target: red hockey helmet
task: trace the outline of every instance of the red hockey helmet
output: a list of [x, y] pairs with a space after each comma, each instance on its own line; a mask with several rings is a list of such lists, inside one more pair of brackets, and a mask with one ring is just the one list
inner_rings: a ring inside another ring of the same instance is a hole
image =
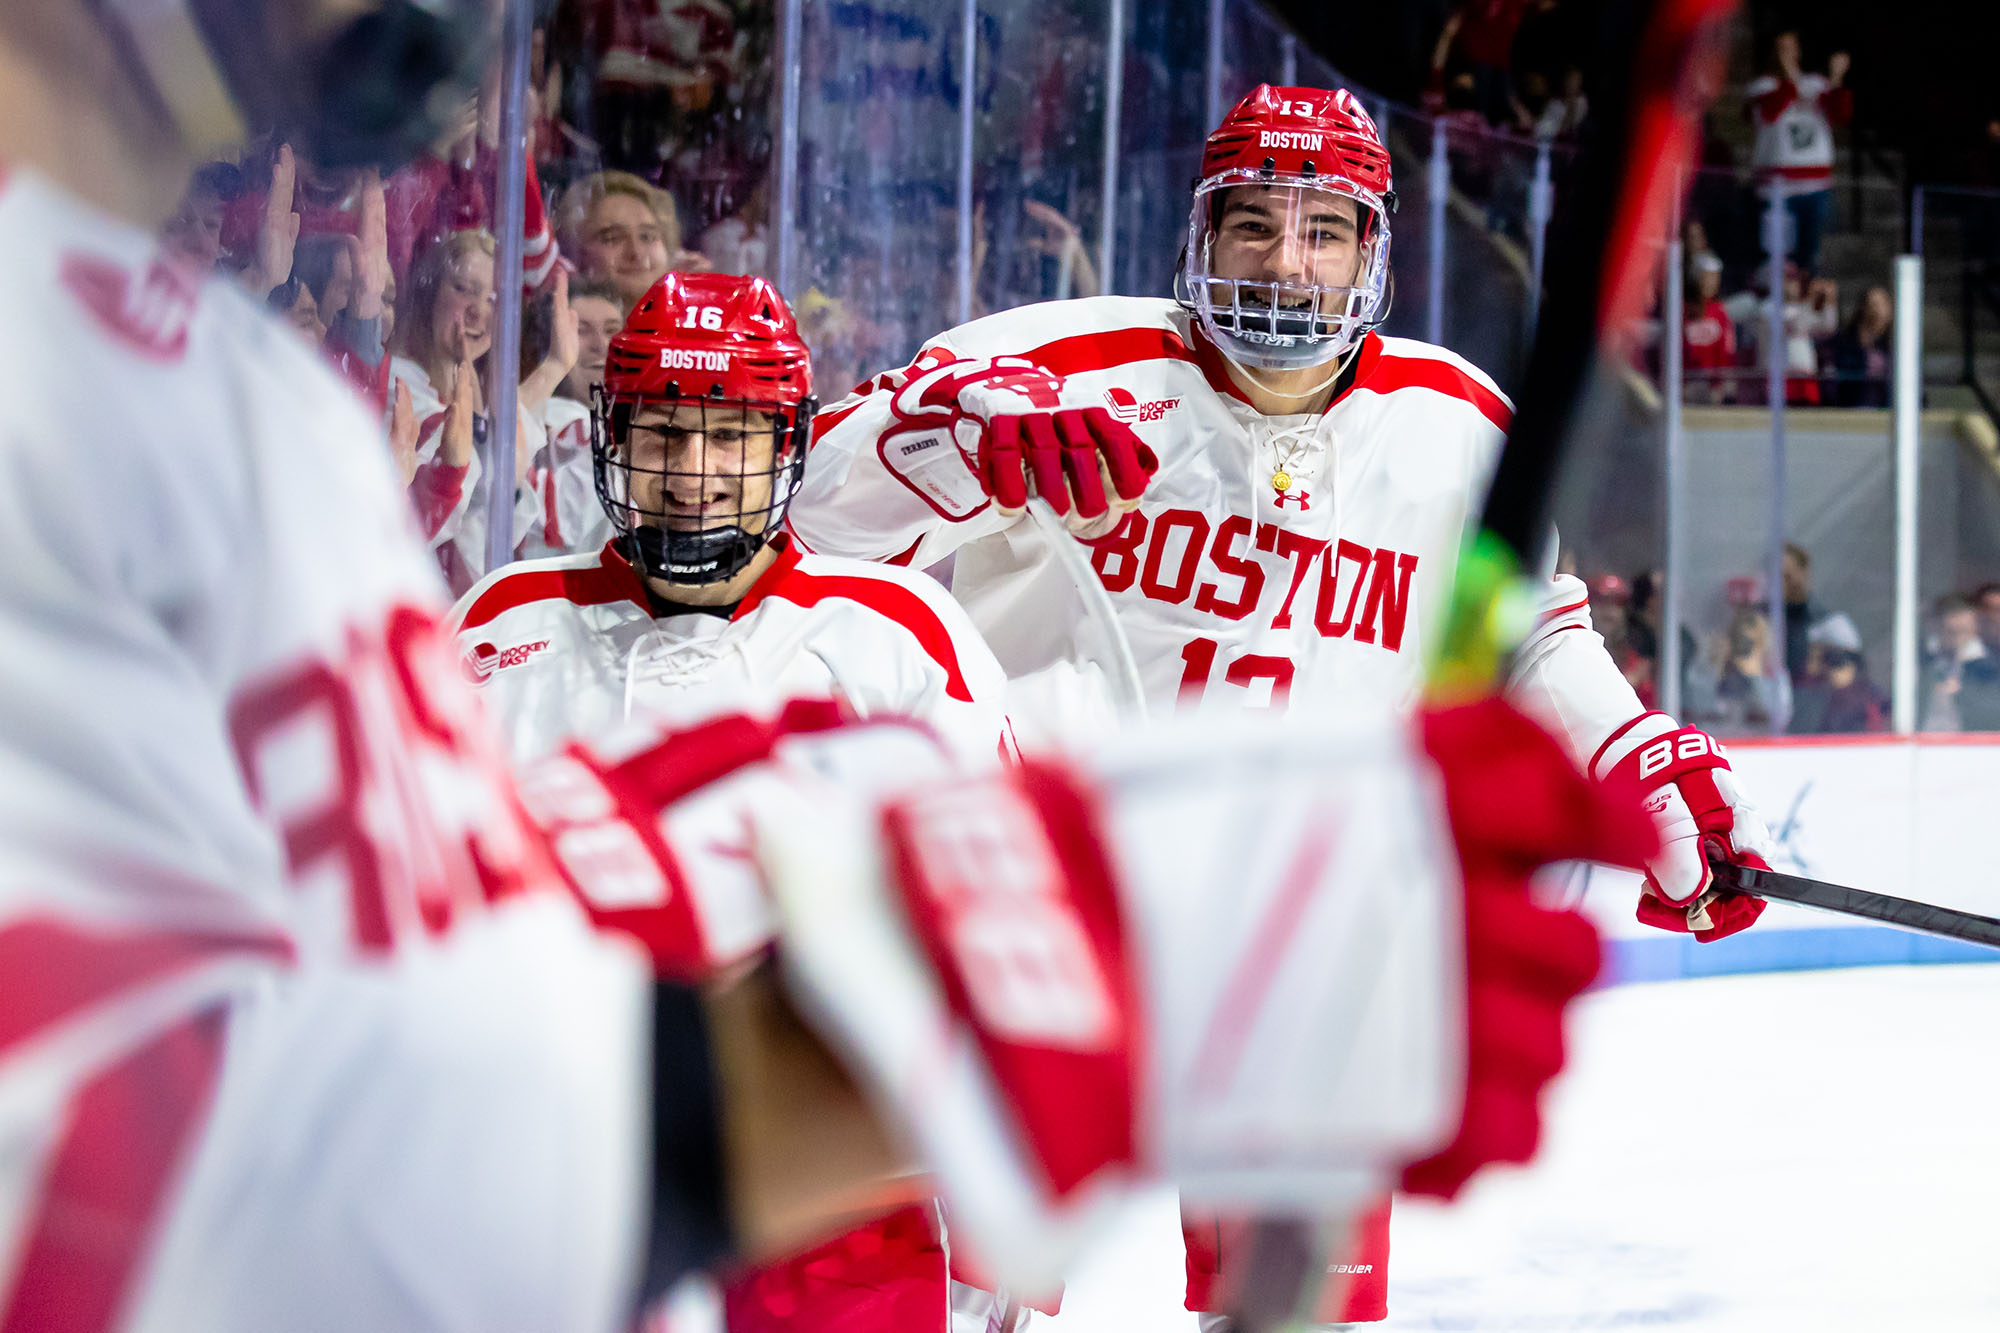
[[[1373, 121], [1349, 91], [1260, 85], [1238, 103], [1207, 141], [1192, 203], [1180, 299], [1222, 349], [1242, 364], [1287, 370], [1326, 362], [1352, 345], [1388, 313], [1389, 214], [1395, 206], [1390, 158]], [[1263, 216], [1245, 244], [1277, 251], [1317, 236], [1315, 207], [1333, 197], [1355, 201], [1355, 265], [1333, 282], [1311, 265], [1261, 265], [1259, 272], [1216, 273], [1216, 250], [1232, 189], [1261, 191]]]
[[599, 498], [636, 567], [649, 576], [685, 585], [727, 580], [746, 566], [780, 529], [787, 505], [801, 482], [814, 410], [810, 357], [791, 312], [772, 284], [760, 277], [669, 272], [642, 298], [609, 344], [603, 382], [593, 393], [593, 456]]

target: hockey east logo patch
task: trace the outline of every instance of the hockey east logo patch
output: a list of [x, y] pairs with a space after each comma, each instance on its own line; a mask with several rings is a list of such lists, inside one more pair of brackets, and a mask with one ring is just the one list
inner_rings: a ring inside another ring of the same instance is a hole
[[1162, 420], [1167, 413], [1176, 409], [1181, 401], [1178, 397], [1141, 402], [1129, 391], [1121, 387], [1111, 387], [1105, 394], [1112, 416], [1129, 425]]
[[466, 678], [475, 685], [484, 683], [498, 671], [522, 665], [534, 655], [548, 648], [551, 642], [545, 639], [514, 645], [503, 650], [488, 642], [479, 643], [466, 650], [461, 659], [461, 669]]

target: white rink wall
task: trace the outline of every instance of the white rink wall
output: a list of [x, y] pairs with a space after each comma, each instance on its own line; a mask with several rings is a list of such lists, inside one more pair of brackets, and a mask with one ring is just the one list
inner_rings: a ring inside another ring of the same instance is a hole
[[[2000, 911], [2000, 736], [1986, 734], [1791, 738], [1727, 742], [1732, 765], [1781, 844], [1777, 870], [1993, 916]], [[1639, 878], [1602, 869], [1589, 872], [1585, 909], [1607, 936], [1606, 983], [1866, 964], [1997, 960], [2000, 956], [1982, 946], [1930, 938], [1786, 905], [1772, 905], [1754, 930], [1706, 945], [1639, 926], [1633, 917]]]

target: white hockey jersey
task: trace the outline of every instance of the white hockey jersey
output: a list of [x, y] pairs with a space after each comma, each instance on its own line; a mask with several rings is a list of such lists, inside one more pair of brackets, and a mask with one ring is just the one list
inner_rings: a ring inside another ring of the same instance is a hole
[[[953, 555], [952, 589], [1012, 677], [1040, 670], [1070, 655], [1088, 630], [1053, 553], [1031, 524], [985, 509], [952, 523], [884, 465], [877, 444], [893, 420], [890, 397], [909, 375], [959, 357], [1022, 356], [1066, 379], [1066, 402], [1109, 406], [1161, 459], [1139, 510], [1089, 550], [1135, 656], [1152, 710], [1288, 708], [1352, 715], [1413, 708], [1423, 685], [1425, 652], [1441, 628], [1462, 547], [1498, 455], [1512, 407], [1484, 374], [1445, 349], [1370, 333], [1358, 353], [1353, 383], [1318, 415], [1263, 416], [1231, 383], [1219, 354], [1170, 300], [1102, 297], [1016, 308], [951, 330], [928, 343], [911, 367], [881, 375], [821, 414], [803, 490], [790, 511], [791, 527], [809, 550], [927, 566]], [[1587, 763], [1605, 736], [1643, 710], [1591, 629], [1583, 585], [1566, 577], [1550, 585], [1539, 630], [1518, 658], [1513, 691]]]
[[154, 241], [18, 169], [0, 178], [0, 306], [8, 315], [0, 361], [0, 793], [0, 1326], [124, 1330], [623, 1328], [643, 1216], [649, 969], [634, 948], [591, 932], [518, 816], [506, 773], [437, 630], [445, 601], [376, 424], [347, 387], [252, 300], [220, 281], [199, 288], [155, 258]]
[[613, 544], [593, 554], [517, 563], [491, 575], [461, 598], [450, 619], [465, 676], [483, 688], [488, 708], [517, 761], [538, 757], [570, 737], [600, 735], [635, 715], [693, 722], [717, 710], [717, 698], [759, 697], [836, 698], [863, 716], [908, 716], [930, 726], [958, 754], [988, 761], [1006, 746], [1002, 671], [960, 607], [928, 575], [878, 564], [804, 555], [782, 537], [776, 559], [728, 617], [696, 611], [654, 618], [644, 584]]
[[1849, 95], [1845, 89], [1836, 89], [1826, 75], [1802, 73], [1796, 81], [1768, 75], [1754, 79], [1744, 88], [1754, 130], [1752, 162], [1759, 180], [1787, 195], [1829, 187], [1835, 157], [1834, 126], [1848, 119]]

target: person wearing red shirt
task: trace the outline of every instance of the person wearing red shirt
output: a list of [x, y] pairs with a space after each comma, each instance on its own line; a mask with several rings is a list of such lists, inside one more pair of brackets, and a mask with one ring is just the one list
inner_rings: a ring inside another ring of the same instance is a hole
[[1732, 375], [1737, 363], [1737, 346], [1734, 323], [1719, 298], [1722, 270], [1721, 260], [1709, 252], [1695, 257], [1686, 290], [1682, 320], [1683, 366], [1687, 400], [1712, 404], [1728, 402], [1734, 397]]

